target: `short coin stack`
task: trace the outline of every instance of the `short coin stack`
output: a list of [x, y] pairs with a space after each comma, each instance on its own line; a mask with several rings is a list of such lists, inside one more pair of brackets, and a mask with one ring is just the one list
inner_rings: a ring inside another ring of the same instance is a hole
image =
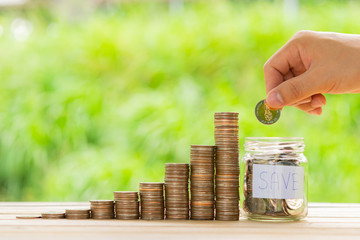
[[189, 174], [189, 164], [181, 163], [165, 163], [165, 193], [166, 215], [166, 219], [186, 220], [189, 219], [189, 192], [188, 188]]
[[163, 193], [164, 183], [154, 183], [146, 182], [148, 183], [142, 182], [144, 183], [140, 183], [140, 187], [139, 188], [140, 192], [141, 208], [141, 218], [147, 220], [160, 220], [164, 219], [164, 195]]
[[65, 213], [63, 212], [45, 212], [47, 213], [42, 213], [41, 216], [43, 219], [61, 219], [65, 218]]
[[90, 217], [90, 209], [66, 209], [65, 214], [66, 218], [69, 219], [89, 219]]
[[191, 219], [198, 220], [214, 220], [214, 161], [216, 149], [216, 146], [193, 145], [191, 147]]
[[16, 219], [38, 219], [42, 218], [41, 215], [19, 215], [21, 216], [16, 216]]
[[91, 200], [90, 203], [91, 213], [91, 217], [94, 219], [113, 219], [114, 217], [114, 201], [112, 200]]
[[115, 206], [115, 210], [116, 218], [124, 220], [139, 219], [139, 209], [138, 192], [130, 191], [115, 191], [114, 194]]
[[215, 142], [217, 147], [216, 158], [216, 176], [215, 180], [216, 196], [216, 220], [225, 220], [230, 221], [239, 220], [239, 176], [240, 172], [239, 163], [239, 145], [238, 128], [239, 130], [238, 121], [238, 113], [232, 112], [217, 112], [215, 115]]

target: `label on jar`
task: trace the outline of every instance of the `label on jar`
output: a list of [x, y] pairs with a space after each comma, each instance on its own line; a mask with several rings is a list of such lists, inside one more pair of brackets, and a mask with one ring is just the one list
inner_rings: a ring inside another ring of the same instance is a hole
[[252, 185], [253, 192], [253, 198], [261, 198], [284, 199], [296, 199], [303, 198], [304, 176], [304, 167], [298, 166], [287, 166], [275, 165], [253, 164], [253, 187]]

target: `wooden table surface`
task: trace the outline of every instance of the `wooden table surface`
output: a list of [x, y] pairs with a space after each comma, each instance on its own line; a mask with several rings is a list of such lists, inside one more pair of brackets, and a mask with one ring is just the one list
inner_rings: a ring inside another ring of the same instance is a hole
[[168, 220], [156, 221], [134, 220], [129, 221], [119, 220], [69, 220], [65, 219], [55, 220], [36, 219], [32, 220], [16, 219], [16, 215], [24, 215], [39, 214], [46, 211], [56, 211], [74, 207], [89, 207], [89, 203], [21, 202], [1, 202], [0, 207], [0, 240], [6, 239], [48, 239], [52, 240], [63, 239], [140, 239], [144, 240], [153, 239], [183, 239], [187, 240], [192, 239], [262, 239], [266, 240], [273, 239], [360, 239], [360, 204], [320, 203], [309, 203], [309, 216], [300, 222], [280, 223], [256, 222], [249, 221], [244, 218], [234, 222], [214, 221], [180, 221]]

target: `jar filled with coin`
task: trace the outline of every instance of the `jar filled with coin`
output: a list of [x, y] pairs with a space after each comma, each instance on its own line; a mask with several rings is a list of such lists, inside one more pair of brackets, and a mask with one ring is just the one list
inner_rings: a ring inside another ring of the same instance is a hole
[[242, 204], [245, 216], [250, 220], [265, 221], [297, 221], [307, 216], [308, 209], [307, 206], [307, 160], [303, 153], [305, 147], [303, 138], [294, 138], [266, 137], [260, 138], [248, 137], [245, 141], [245, 154], [242, 162], [244, 175], [243, 200]]

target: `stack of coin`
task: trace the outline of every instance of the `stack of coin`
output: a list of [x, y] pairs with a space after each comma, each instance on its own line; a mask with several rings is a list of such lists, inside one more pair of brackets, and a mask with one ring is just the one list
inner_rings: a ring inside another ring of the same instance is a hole
[[90, 204], [91, 212], [91, 217], [94, 219], [113, 219], [114, 217], [114, 201], [112, 200], [92, 200], [90, 201], [91, 205]]
[[61, 219], [65, 218], [65, 213], [63, 212], [45, 212], [47, 213], [42, 213], [41, 216], [43, 219]]
[[191, 211], [191, 219], [198, 220], [214, 220], [214, 160], [215, 156], [216, 148], [215, 146], [193, 145], [191, 147]]
[[139, 219], [139, 209], [138, 192], [130, 191], [115, 191], [114, 193], [115, 205], [115, 210], [116, 218], [119, 219], [126, 220], [135, 219]]
[[164, 219], [164, 197], [163, 193], [164, 183], [147, 183], [143, 182], [145, 183], [140, 183], [140, 187], [139, 188], [140, 192], [141, 208], [141, 218], [147, 220], [160, 220]]
[[67, 219], [89, 219], [90, 217], [90, 209], [66, 209], [66, 210], [65, 214]]
[[171, 219], [184, 220], [189, 219], [189, 192], [188, 188], [189, 172], [189, 164], [179, 163], [165, 163], [165, 195], [166, 215], [166, 219]]
[[216, 176], [215, 180], [216, 192], [216, 220], [239, 220], [239, 176], [240, 172], [239, 161], [239, 145], [238, 128], [239, 130], [238, 121], [238, 113], [232, 112], [217, 112], [215, 115], [215, 142], [217, 147], [216, 158]]

